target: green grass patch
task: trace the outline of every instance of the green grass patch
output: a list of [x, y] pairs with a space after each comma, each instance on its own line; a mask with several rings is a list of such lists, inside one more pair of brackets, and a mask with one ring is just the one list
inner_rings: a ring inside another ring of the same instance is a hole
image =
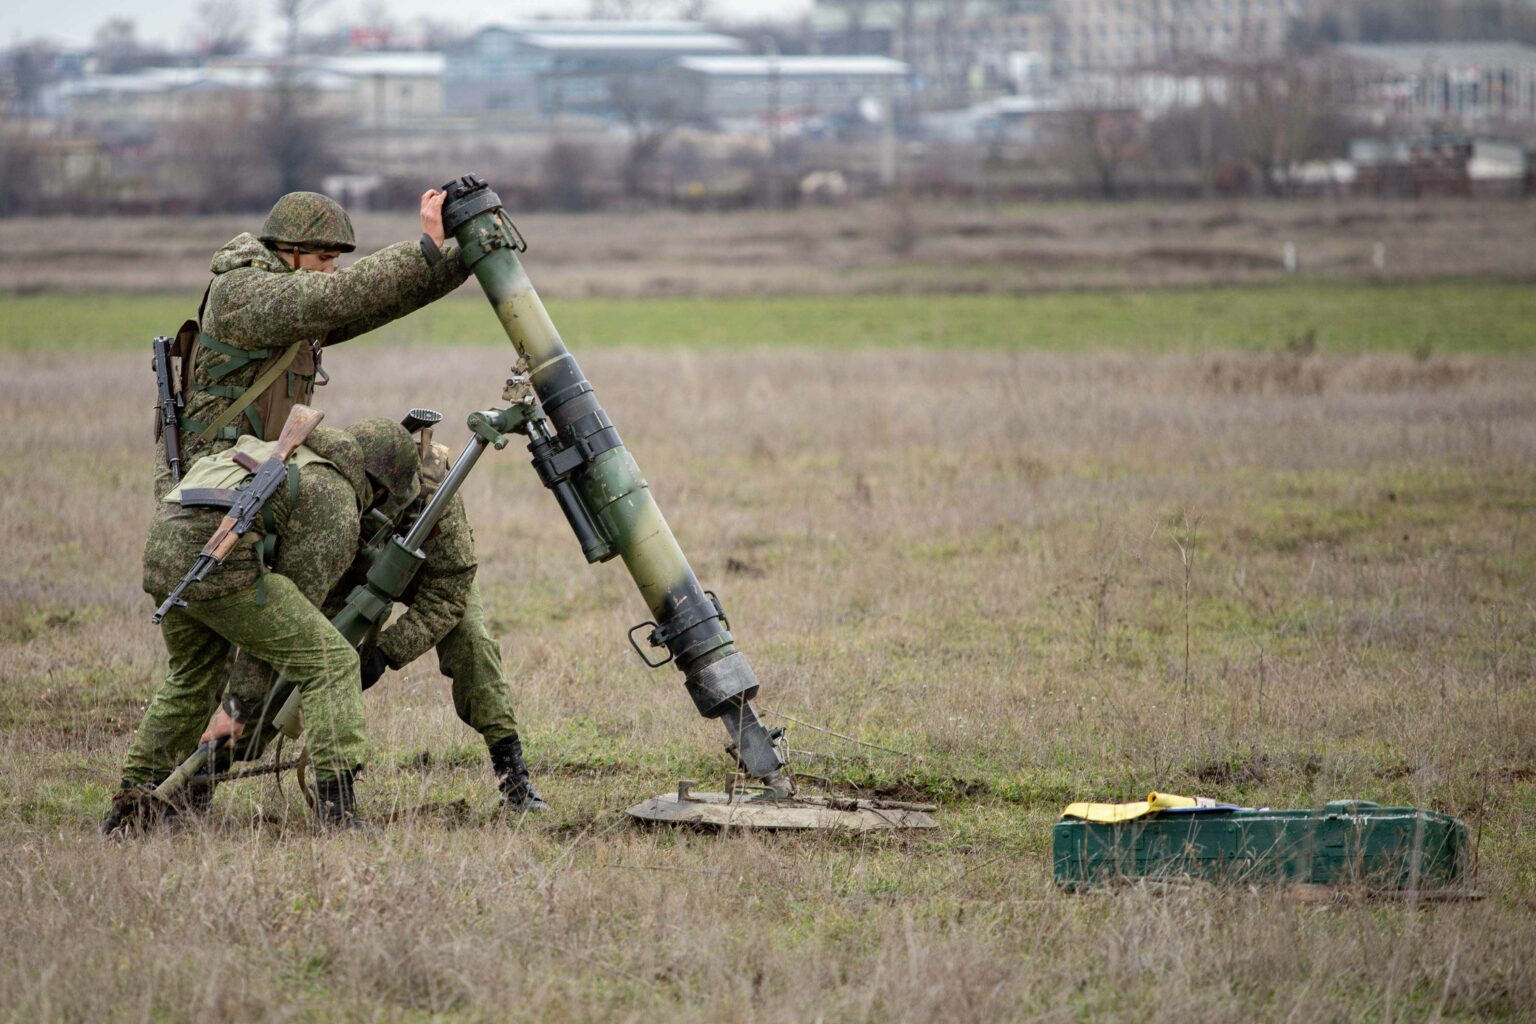
[[[1097, 291], [1024, 295], [873, 295], [626, 299], [555, 299], [547, 304], [573, 350], [612, 346], [733, 348], [787, 345], [826, 348], [889, 346], [1046, 349], [1112, 348], [1150, 351], [1271, 350], [1310, 338], [1322, 352], [1379, 351], [1517, 353], [1533, 351], [1529, 325], [1536, 317], [1536, 289], [1516, 283], [1445, 281], [1400, 285], [1303, 283], [1206, 289]], [[193, 294], [74, 293], [0, 294], [0, 348], [17, 350], [146, 348], [151, 335], [172, 332], [195, 309]], [[505, 338], [471, 284], [461, 293], [379, 330], [379, 339], [400, 344], [505, 344]]]

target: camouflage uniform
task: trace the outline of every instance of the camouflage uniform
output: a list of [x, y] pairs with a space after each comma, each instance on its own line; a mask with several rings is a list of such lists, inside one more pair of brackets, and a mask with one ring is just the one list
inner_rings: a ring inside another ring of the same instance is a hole
[[[440, 671], [451, 680], [454, 706], [459, 718], [493, 747], [517, 734], [517, 725], [497, 640], [489, 632], [475, 576], [477, 566], [472, 533], [462, 500], [456, 495], [422, 549], [426, 560], [400, 601], [407, 610], [377, 636], [376, 645], [390, 668], [399, 669], [436, 647]], [[232, 667], [229, 690], [240, 704], [259, 705], [276, 676], [269, 667], [241, 656]], [[364, 582], [367, 566], [359, 559], [331, 592], [324, 607], [328, 615], [339, 611], [354, 587]], [[420, 502], [428, 500], [448, 470], [448, 451], [436, 444], [422, 470], [426, 489]]]
[[[278, 542], [272, 570], [264, 570], [252, 544], [242, 544], [207, 579], [187, 589], [188, 606], [172, 610], [161, 624], [170, 662], [167, 677], [154, 697], [132, 742], [125, 766], [125, 781], [152, 784], [165, 777], [196, 745], [223, 688], [229, 652], [235, 645], [279, 667], [300, 689], [309, 750], [317, 778], [326, 779], [357, 769], [364, 753], [358, 655], [317, 607], [349, 565], [358, 544], [360, 512], [372, 502], [373, 490], [359, 442], [345, 432], [316, 427], [306, 445], [328, 461], [309, 464], [299, 470], [296, 495], [283, 486], [268, 503]], [[175, 585], [218, 524], [223, 512], [162, 503], [151, 525], [144, 555], [144, 589], [159, 600]]]
[[[259, 237], [248, 232], [235, 237], [215, 254], [210, 269], [214, 275], [201, 316], [201, 333], [187, 390], [181, 431], [184, 471], [199, 457], [226, 449], [242, 433], [258, 434], [272, 440], [293, 402], [309, 404], [320, 368], [321, 350], [377, 328], [448, 294], [468, 277], [455, 244], [449, 241], [439, 253], [426, 242], [396, 242], [332, 274], [293, 270], [275, 253], [276, 246], [349, 252], [352, 235], [350, 221], [333, 201], [312, 193], [293, 193], [278, 200]], [[262, 396], [270, 401], [263, 416], [261, 405], [252, 405], [205, 443], [196, 439], [297, 342], [294, 356]], [[156, 457], [156, 496], [163, 496], [172, 486], [162, 441]]]

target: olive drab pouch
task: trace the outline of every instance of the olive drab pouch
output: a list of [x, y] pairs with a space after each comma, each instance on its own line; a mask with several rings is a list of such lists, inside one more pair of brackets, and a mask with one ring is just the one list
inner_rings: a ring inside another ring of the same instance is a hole
[[[300, 342], [272, 356], [259, 367], [256, 380], [250, 389], [236, 401], [238, 405], [250, 397], [247, 418], [256, 434], [266, 441], [275, 441], [289, 413], [296, 404], [310, 405], [317, 376], [321, 376], [320, 365], [321, 356], [317, 343]], [[270, 381], [261, 392], [256, 390], [270, 377]]]

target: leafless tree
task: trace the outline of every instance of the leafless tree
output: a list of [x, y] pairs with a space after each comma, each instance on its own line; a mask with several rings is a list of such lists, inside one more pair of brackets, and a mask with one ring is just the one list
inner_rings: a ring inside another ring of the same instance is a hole
[[1103, 198], [1116, 198], [1123, 192], [1125, 175], [1144, 153], [1143, 128], [1139, 114], [1133, 110], [1111, 107], [1086, 106], [1066, 111], [1056, 116], [1054, 133], [1058, 157], [1074, 177], [1088, 184]]
[[632, 200], [646, 195], [650, 170], [669, 138], [682, 124], [681, 106], [669, 91], [648, 91], [634, 76], [620, 74], [609, 77], [609, 98], [615, 105], [629, 131], [630, 138], [621, 173], [624, 195]]
[[131, 72], [153, 64], [165, 58], [164, 52], [155, 47], [147, 46], [138, 39], [135, 22], [131, 18], [115, 17], [105, 22], [96, 29], [93, 42], [94, 53], [104, 73], [117, 74]]
[[38, 105], [43, 89], [56, 79], [56, 53], [49, 44], [40, 41], [13, 48], [5, 59], [5, 77], [9, 79], [9, 101], [15, 113], [23, 117], [36, 116]]
[[432, 17], [421, 17], [416, 23], [422, 49], [430, 51], [446, 51], [460, 46], [469, 37], [462, 23], [452, 19]]
[[544, 201], [557, 208], [569, 212], [580, 212], [590, 209], [593, 203], [588, 181], [593, 169], [595, 154], [590, 146], [564, 139], [555, 139], [545, 152], [541, 165], [541, 189], [544, 194]]
[[166, 152], [166, 163], [176, 168], [176, 181], [166, 183], [201, 213], [254, 210], [269, 204], [281, 187], [274, 159], [264, 151], [264, 101], [260, 94], [241, 92], [231, 94], [225, 101], [204, 109], [201, 116], [169, 125], [159, 139]]
[[589, 17], [594, 19], [643, 20], [658, 18], [681, 18], [689, 20], [701, 20], [706, 14], [707, 0], [590, 0], [588, 11]]
[[22, 125], [16, 124], [4, 109], [0, 106], [0, 218], [25, 211], [36, 195], [38, 183], [38, 163], [34, 143], [28, 138]]
[[227, 56], [242, 53], [249, 47], [251, 30], [247, 8], [238, 0], [201, 0], [195, 10], [192, 28], [194, 43], [201, 54], [212, 57]]
[[321, 177], [340, 166], [332, 147], [335, 127], [329, 119], [312, 113], [312, 96], [293, 69], [278, 70], [264, 111], [257, 124], [257, 136], [261, 154], [276, 173], [277, 186], [280, 193], [303, 190], [318, 190]]
[[274, 0], [276, 12], [285, 22], [285, 53], [291, 57], [297, 54], [299, 50], [301, 27], [304, 20], [325, 5], [330, 0]]
[[1245, 158], [1253, 165], [1266, 192], [1278, 195], [1289, 191], [1291, 169], [1301, 162], [1323, 156], [1336, 144], [1343, 118], [1340, 109], [1340, 89], [1333, 65], [1323, 59], [1300, 60], [1293, 58], [1279, 61], [1255, 62], [1229, 71], [1231, 113]]

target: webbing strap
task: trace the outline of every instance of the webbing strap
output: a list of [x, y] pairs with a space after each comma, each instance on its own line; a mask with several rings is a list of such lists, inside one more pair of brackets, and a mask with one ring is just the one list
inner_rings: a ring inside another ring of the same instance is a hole
[[[296, 356], [299, 346], [304, 342], [294, 342], [266, 372], [259, 376], [245, 392], [198, 434], [198, 441], [203, 444], [216, 435], [218, 431], [244, 412], [285, 372]], [[262, 433], [262, 428], [252, 409], [247, 416], [259, 437]]]
[[200, 344], [214, 352], [227, 356], [227, 361], [219, 366], [207, 371], [210, 380], [217, 380], [254, 362], [264, 361], [280, 350], [277, 348], [241, 349], [230, 346], [203, 332], [200, 336]]
[[[198, 433], [200, 439], [204, 436], [202, 432], [205, 428], [205, 424], [189, 419], [182, 419], [181, 424], [182, 430], [186, 433]], [[224, 426], [212, 434], [220, 440], [236, 440], [240, 435], [239, 429], [232, 426]]]

